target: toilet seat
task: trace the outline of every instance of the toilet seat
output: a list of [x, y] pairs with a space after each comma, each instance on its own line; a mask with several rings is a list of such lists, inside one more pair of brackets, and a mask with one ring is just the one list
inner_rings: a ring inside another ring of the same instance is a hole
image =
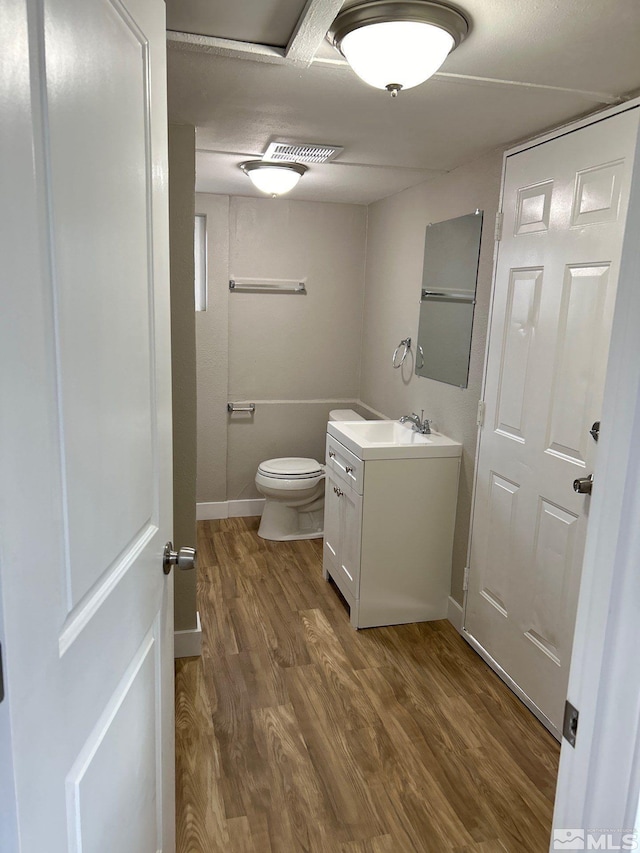
[[306, 480], [323, 476], [325, 470], [324, 465], [319, 464], [315, 459], [298, 457], [286, 457], [267, 460], [261, 463], [258, 468], [258, 474], [271, 479], [295, 481], [298, 480]]

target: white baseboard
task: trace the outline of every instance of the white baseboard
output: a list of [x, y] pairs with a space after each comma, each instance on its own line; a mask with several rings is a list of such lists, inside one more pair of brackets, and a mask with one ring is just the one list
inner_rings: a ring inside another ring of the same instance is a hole
[[196, 504], [196, 516], [197, 520], [209, 520], [239, 517], [262, 516], [265, 500], [263, 497], [262, 499], [238, 500], [215, 502], [204, 502]]
[[261, 516], [264, 508], [265, 498], [260, 499], [244, 500], [233, 500], [228, 502], [229, 508], [228, 513], [228, 517], [242, 517]]
[[447, 618], [460, 634], [462, 633], [463, 627], [463, 608], [457, 601], [450, 596], [448, 599]]
[[202, 630], [199, 612], [197, 610], [196, 615], [196, 628], [174, 632], [174, 657], [177, 658], [200, 656], [202, 644]]

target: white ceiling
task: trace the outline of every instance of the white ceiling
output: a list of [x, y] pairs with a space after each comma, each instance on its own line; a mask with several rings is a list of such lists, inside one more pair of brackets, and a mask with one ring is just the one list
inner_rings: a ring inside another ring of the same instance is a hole
[[169, 120], [197, 126], [197, 191], [242, 195], [260, 195], [237, 166], [242, 160], [260, 156], [271, 139], [337, 144], [345, 149], [338, 159], [323, 166], [312, 166], [289, 197], [310, 200], [370, 203], [447, 171], [482, 154], [605, 106], [640, 89], [640, 1], [632, 0], [463, 0], [462, 10], [471, 21], [471, 33], [432, 80], [393, 99], [361, 82], [323, 37], [340, 6], [340, 0], [174, 0], [167, 0], [169, 36]]

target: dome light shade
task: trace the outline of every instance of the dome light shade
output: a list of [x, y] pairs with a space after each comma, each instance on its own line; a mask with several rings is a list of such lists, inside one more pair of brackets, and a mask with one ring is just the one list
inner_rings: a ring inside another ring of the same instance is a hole
[[260, 160], [241, 162], [240, 167], [248, 176], [256, 188], [264, 193], [275, 197], [291, 191], [297, 184], [303, 174], [307, 171], [307, 167], [298, 163], [272, 162]]
[[468, 23], [460, 13], [450, 7], [428, 0], [374, 0], [347, 8], [337, 16], [329, 34], [333, 43], [343, 54], [356, 74], [368, 84], [381, 89], [387, 89], [395, 97], [401, 89], [416, 87], [435, 73], [449, 54], [468, 33]]
[[454, 42], [450, 34], [436, 27], [416, 22], [399, 21], [374, 24], [354, 30], [345, 36], [341, 46], [342, 52], [356, 74], [368, 84], [380, 89], [385, 89], [395, 84], [404, 90], [422, 83], [436, 72], [452, 49]]

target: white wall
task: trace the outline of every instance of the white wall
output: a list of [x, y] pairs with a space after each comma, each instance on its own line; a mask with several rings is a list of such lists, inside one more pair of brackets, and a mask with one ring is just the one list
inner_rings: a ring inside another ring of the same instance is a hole
[[[499, 198], [502, 152], [495, 152], [438, 178], [369, 206], [361, 380], [360, 397], [364, 403], [392, 418], [423, 409], [426, 417], [434, 418], [436, 429], [464, 443], [454, 546], [452, 596], [462, 603], [462, 586], [468, 539], [477, 432], [476, 419], [480, 395], [492, 278], [495, 216]], [[468, 387], [463, 389], [415, 376], [413, 359], [408, 359], [401, 371], [391, 367], [392, 352], [401, 339], [410, 336], [414, 343], [417, 339], [420, 293], [426, 225], [474, 212], [477, 207], [484, 211], [484, 218]]]
[[[198, 375], [198, 502], [259, 498], [254, 482], [258, 462], [277, 456], [301, 455], [323, 460], [326, 423], [330, 408], [355, 404], [359, 386], [367, 212], [365, 206], [291, 201], [286, 199], [231, 198], [201, 194], [197, 196], [197, 210], [208, 215], [209, 269], [209, 311], [197, 317]], [[228, 279], [253, 278], [306, 280], [307, 296], [284, 294], [228, 293]], [[256, 402], [256, 415], [226, 415], [226, 401]]]

